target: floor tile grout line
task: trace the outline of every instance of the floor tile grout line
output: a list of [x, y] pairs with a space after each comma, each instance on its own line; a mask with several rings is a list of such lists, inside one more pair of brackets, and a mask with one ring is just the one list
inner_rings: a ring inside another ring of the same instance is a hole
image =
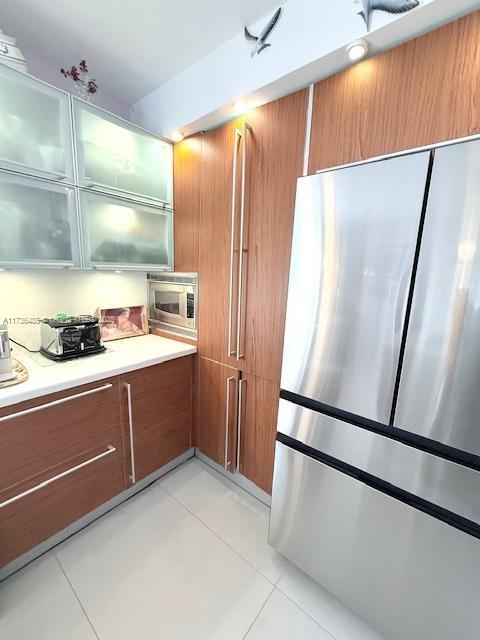
[[207, 529], [217, 537], [218, 539], [243, 560], [263, 578], [275, 589], [275, 583], [271, 579], [266, 576], [248, 559], [238, 551], [229, 543], [206, 523], [195, 513], [189, 508], [178, 498], [173, 494], [166, 489], [162, 487], [168, 494], [171, 497], [184, 509], [194, 517]]
[[84, 614], [95, 636], [99, 640], [101, 639], [97, 632], [79, 597], [70, 580], [60, 560], [53, 550], [52, 553], [56, 560], [63, 574], [75, 597], [78, 602], [80, 607]]
[[242, 640], [246, 640], [248, 635], [252, 629], [255, 623], [261, 614], [272, 595], [275, 590], [274, 586], [266, 598], [261, 607], [248, 628], [245, 634], [242, 638]]
[[[276, 589], [283, 595], [308, 617], [330, 636], [334, 640], [338, 639], [327, 629], [307, 612], [302, 606], [286, 593], [278, 586], [287, 569], [285, 567], [282, 572], [274, 583], [259, 570], [246, 558], [235, 549], [216, 532], [209, 527], [201, 518], [187, 507], [181, 500], [165, 487], [161, 488], [168, 493], [173, 498], [185, 509], [201, 522], [203, 525], [243, 559], [258, 573], [273, 585], [273, 589], [262, 607], [262, 610], [268, 600]], [[263, 504], [260, 500], [217, 472], [214, 468], [210, 466], [202, 460], [193, 458], [195, 463], [199, 463], [200, 467], [206, 468], [207, 472], [213, 471], [212, 476], [217, 479], [225, 485], [229, 483], [233, 484], [235, 488], [239, 490]], [[166, 475], [179, 470], [178, 466]], [[248, 634], [256, 619], [255, 619], [246, 634]], [[222, 476], [219, 480], [217, 476]], [[246, 636], [245, 637], [241, 640], [245, 640]], [[159, 481], [163, 480], [162, 477]]]
[[[16, 569], [11, 573], [0, 579], [0, 584], [6, 581], [13, 576], [20, 572], [40, 558], [49, 554], [50, 552], [55, 553], [55, 550], [79, 534], [100, 521], [106, 516], [113, 512], [121, 509], [131, 500], [141, 495], [146, 491], [153, 487], [169, 474], [181, 467], [185, 463], [180, 463], [166, 474], [154, 480], [138, 491], [129, 496], [103, 513], [102, 513], [61, 540], [32, 558]], [[159, 483], [158, 487], [162, 489], [167, 495], [170, 495]], [[191, 458], [184, 461], [188, 462]]]
[[[286, 572], [288, 567], [286, 566], [285, 566], [282, 571], [275, 583], [275, 587], [278, 588], [278, 586], [281, 580], [284, 576]], [[286, 561], [286, 562], [290, 562], [285, 558], [285, 556], [282, 555], [283, 559], [284, 557]]]
[[[272, 505], [268, 505], [259, 498], [231, 480], [227, 477], [223, 475], [216, 469], [200, 458], [195, 455], [186, 461], [187, 462], [192, 460], [196, 463], [199, 463], [201, 467], [206, 467], [213, 477], [216, 477], [221, 482], [226, 484], [227, 483], [231, 484], [237, 490], [242, 492], [259, 503], [266, 508], [270, 510]], [[175, 471], [178, 467], [174, 469], [171, 471]]]
[[334, 640], [338, 640], [339, 639], [335, 636], [317, 620], [309, 613], [297, 602], [289, 595], [280, 588], [276, 586], [275, 589], [283, 595], [301, 611], [309, 618], [314, 622], [323, 630]]

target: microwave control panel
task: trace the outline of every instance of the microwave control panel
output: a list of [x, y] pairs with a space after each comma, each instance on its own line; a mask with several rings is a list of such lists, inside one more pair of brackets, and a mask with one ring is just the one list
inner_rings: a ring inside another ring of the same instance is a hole
[[195, 305], [194, 298], [194, 294], [192, 293], [187, 293], [187, 318], [191, 319], [195, 317], [195, 311], [194, 307]]

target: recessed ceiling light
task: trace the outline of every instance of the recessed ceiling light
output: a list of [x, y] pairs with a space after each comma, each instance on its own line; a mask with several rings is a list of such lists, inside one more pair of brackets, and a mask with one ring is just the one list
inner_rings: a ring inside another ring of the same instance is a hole
[[250, 106], [250, 105], [247, 101], [243, 100], [239, 100], [234, 103], [233, 107], [236, 114], [241, 114], [249, 110]]
[[346, 51], [351, 61], [357, 61], [363, 58], [367, 54], [369, 46], [367, 40], [362, 39], [351, 42], [346, 48]]
[[170, 138], [171, 138], [173, 142], [177, 143], [183, 140], [184, 138], [184, 134], [180, 131], [174, 131], [170, 134]]

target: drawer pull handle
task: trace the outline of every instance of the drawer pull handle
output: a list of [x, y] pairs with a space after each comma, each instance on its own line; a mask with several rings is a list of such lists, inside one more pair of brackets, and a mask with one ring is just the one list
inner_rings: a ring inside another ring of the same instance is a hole
[[241, 464], [241, 435], [243, 412], [243, 385], [247, 384], [247, 379], [240, 379], [239, 382], [238, 405], [238, 416], [237, 439], [237, 456], [236, 471], [239, 472]]
[[0, 504], [0, 508], [5, 507], [53, 483], [107, 456], [116, 452], [116, 448], [110, 445], [109, 445], [106, 451], [92, 458], [53, 477], [19, 494], [1, 503]]
[[245, 224], [246, 194], [247, 153], [247, 131], [252, 132], [252, 128], [248, 123], [244, 122], [242, 135], [243, 139], [242, 160], [241, 189], [241, 197], [239, 243], [238, 289], [237, 318], [237, 327], [236, 350], [235, 352], [237, 361], [245, 357], [243, 350], [242, 342], [243, 302], [243, 286], [244, 276], [243, 272], [244, 266], [244, 254], [246, 250], [244, 246]]
[[113, 384], [106, 384], [100, 387], [72, 395], [41, 405], [36, 406], [28, 409], [4, 416], [5, 417], [0, 417], [0, 422], [11, 420], [16, 418], [43, 410], [48, 408], [62, 404], [78, 398], [94, 394], [112, 388]]
[[131, 383], [123, 383], [127, 391], [128, 409], [129, 437], [130, 443], [131, 469], [131, 473], [130, 478], [133, 484], [135, 484], [136, 480], [135, 450], [134, 447], [134, 438], [133, 421], [132, 408]]
[[233, 376], [226, 379], [226, 404], [225, 437], [224, 463], [224, 469], [228, 470], [232, 462], [228, 460], [229, 454], [229, 449], [230, 431], [229, 427], [230, 423], [230, 383], [237, 379]]
[[236, 352], [232, 346], [233, 319], [234, 311], [233, 307], [234, 303], [234, 264], [235, 242], [236, 216], [236, 178], [238, 158], [238, 146], [242, 136], [242, 132], [235, 128], [234, 133], [233, 163], [232, 172], [232, 193], [231, 216], [231, 236], [230, 259], [229, 294], [229, 307], [228, 330], [228, 356], [236, 356]]

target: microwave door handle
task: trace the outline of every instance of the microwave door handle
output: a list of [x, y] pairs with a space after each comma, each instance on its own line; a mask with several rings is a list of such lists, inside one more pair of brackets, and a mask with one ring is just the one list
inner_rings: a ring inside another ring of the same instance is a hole
[[186, 320], [187, 316], [187, 295], [186, 291], [182, 291], [179, 296], [179, 315], [182, 320]]

